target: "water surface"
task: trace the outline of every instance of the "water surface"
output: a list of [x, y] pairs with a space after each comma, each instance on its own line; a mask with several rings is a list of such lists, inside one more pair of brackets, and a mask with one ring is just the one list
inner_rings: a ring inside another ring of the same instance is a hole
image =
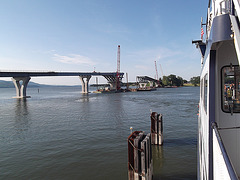
[[91, 180], [95, 179], [104, 180], [109, 179], [122, 180], [128, 178], [127, 165], [127, 138], [130, 133], [130, 126], [135, 130], [139, 130], [150, 133], [150, 111], [155, 111], [163, 114], [164, 138], [164, 145], [161, 147], [153, 146], [154, 169], [154, 179], [196, 179], [197, 159], [196, 149], [197, 141], [197, 106], [199, 98], [199, 88], [192, 87], [159, 89], [151, 92], [138, 92], [99, 94], [91, 93], [87, 95], [80, 94], [81, 89], [77, 87], [45, 87], [40, 89], [32, 88], [28, 88], [27, 93], [32, 98], [24, 99], [12, 99], [15, 94], [15, 89], [11, 88], [0, 88], [0, 179], [84, 179]]

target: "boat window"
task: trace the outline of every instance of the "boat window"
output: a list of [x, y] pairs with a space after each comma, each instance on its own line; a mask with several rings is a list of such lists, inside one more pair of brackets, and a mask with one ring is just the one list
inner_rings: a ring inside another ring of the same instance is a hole
[[222, 68], [222, 108], [224, 112], [232, 113], [239, 112], [240, 112], [240, 70], [239, 66], [228, 66]]
[[205, 111], [207, 114], [207, 103], [208, 89], [208, 75], [207, 73], [204, 77], [204, 105]]

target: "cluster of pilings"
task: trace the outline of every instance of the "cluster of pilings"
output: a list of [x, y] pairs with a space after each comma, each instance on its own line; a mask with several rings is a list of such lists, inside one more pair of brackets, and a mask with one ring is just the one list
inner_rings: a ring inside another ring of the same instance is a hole
[[129, 180], [141, 180], [139, 179], [146, 180], [150, 180], [152, 179], [153, 169], [152, 152], [151, 147], [151, 137], [150, 133], [146, 135], [141, 131], [134, 131], [128, 138], [128, 172]]
[[152, 112], [151, 115], [151, 130], [152, 144], [158, 145], [162, 145], [163, 141], [163, 127], [162, 118], [162, 114], [159, 114], [155, 112]]
[[136, 131], [132, 132], [130, 136], [128, 138], [128, 179], [131, 180], [152, 180], [153, 178], [153, 164], [152, 153], [152, 149], [151, 145], [162, 145], [163, 143], [163, 127], [162, 114], [159, 114], [155, 112], [152, 112], [150, 118], [151, 116], [151, 135], [149, 132], [146, 136], [143, 131]]

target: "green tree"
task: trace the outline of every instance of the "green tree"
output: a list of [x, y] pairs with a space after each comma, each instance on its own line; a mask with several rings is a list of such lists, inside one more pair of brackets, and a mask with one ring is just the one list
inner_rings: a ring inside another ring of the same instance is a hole
[[169, 78], [167, 76], [163, 76], [162, 82], [164, 86], [168, 86], [170, 83], [169, 82]]
[[187, 80], [183, 80], [183, 78], [179, 76], [175, 77], [177, 76], [172, 74], [168, 76], [163, 76], [162, 82], [164, 86], [176, 86], [180, 87], [178, 86], [183, 86], [184, 81], [185, 81]]
[[176, 86], [183, 86], [184, 81], [182, 77], [178, 76], [177, 78], [177, 82]]
[[200, 76], [196, 76], [198, 77], [192, 77], [190, 80], [190, 84], [191, 82], [194, 86], [198, 86], [196, 85], [200, 84]]
[[176, 75], [171, 74], [168, 76], [170, 83], [171, 86], [176, 86], [177, 84], [177, 80]]

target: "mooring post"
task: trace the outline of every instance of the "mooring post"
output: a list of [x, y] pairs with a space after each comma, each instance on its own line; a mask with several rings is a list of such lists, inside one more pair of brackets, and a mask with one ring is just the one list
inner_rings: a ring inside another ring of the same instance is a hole
[[138, 175], [139, 171], [139, 161], [140, 163], [139, 158], [139, 148], [140, 150], [139, 146], [139, 142], [140, 138], [138, 135], [134, 140], [134, 148], [135, 146], [134, 151], [134, 180], [138, 180], [139, 178], [139, 173]]
[[134, 158], [135, 156], [135, 152], [136, 154], [135, 150], [136, 148], [134, 144], [135, 138], [143, 131], [135, 131], [128, 137], [127, 142], [128, 140], [128, 179], [131, 180], [135, 180], [135, 175], [134, 177], [135, 169], [135, 163], [136, 163]]
[[141, 154], [141, 168], [142, 180], [143, 180], [147, 179], [145, 177], [147, 173], [148, 165], [148, 156], [149, 150], [147, 146], [147, 138], [145, 138], [141, 143], [141, 151], [142, 149]]
[[161, 145], [163, 144], [163, 127], [162, 114], [158, 114], [158, 144]]
[[152, 180], [153, 170], [152, 154], [151, 143], [151, 137], [150, 133], [146, 135], [141, 131], [134, 131], [128, 138], [128, 176], [129, 180], [141, 180], [139, 179], [146, 180]]
[[162, 114], [157, 114], [156, 112], [152, 112], [151, 115], [151, 130], [152, 144], [158, 145], [162, 145], [163, 143], [163, 127]]

